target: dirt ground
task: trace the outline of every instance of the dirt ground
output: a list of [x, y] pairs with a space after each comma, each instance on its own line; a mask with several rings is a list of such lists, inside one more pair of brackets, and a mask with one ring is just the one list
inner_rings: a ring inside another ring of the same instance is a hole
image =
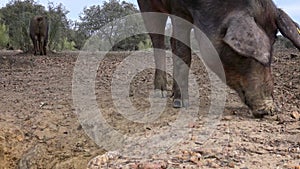
[[[178, 144], [174, 145], [165, 152], [153, 155], [148, 158], [129, 158], [115, 151], [107, 151], [96, 144], [86, 133], [79, 121], [73, 104], [72, 93], [72, 84], [73, 70], [79, 52], [50, 53], [46, 56], [36, 56], [10, 51], [1, 51], [0, 58], [0, 169], [11, 169], [15, 168], [26, 169], [49, 168], [68, 169], [103, 168], [235, 168], [243, 169], [262, 168], [300, 168], [300, 54], [297, 50], [277, 49], [273, 60], [274, 92], [274, 98], [282, 113], [262, 119], [254, 119], [248, 108], [241, 103], [234, 91], [227, 89], [227, 97], [225, 109], [215, 130], [205, 142], [196, 141], [204, 123], [201, 121], [210, 108], [210, 86], [207, 72], [204, 66], [195, 59], [192, 65], [192, 71], [196, 76], [196, 80], [200, 87], [199, 92], [200, 96], [199, 117], [194, 122], [185, 124], [188, 134]], [[164, 128], [177, 119], [180, 110], [171, 108], [170, 97], [167, 101], [167, 107], [156, 122], [144, 123], [131, 122], [117, 112], [111, 94], [111, 83], [113, 74], [117, 67], [130, 53], [111, 53], [101, 62], [97, 73], [95, 87], [97, 103], [108, 123], [116, 130], [125, 135], [150, 137], [158, 133], [169, 132]], [[151, 106], [148, 97], [153, 85], [153, 69], [147, 69], [135, 75], [130, 84], [130, 99], [137, 110], [142, 112]], [[169, 78], [169, 88], [171, 88], [171, 78]], [[151, 52], [146, 53], [151, 59]], [[133, 68], [136, 63], [131, 63]], [[145, 151], [140, 147], [141, 152]]]

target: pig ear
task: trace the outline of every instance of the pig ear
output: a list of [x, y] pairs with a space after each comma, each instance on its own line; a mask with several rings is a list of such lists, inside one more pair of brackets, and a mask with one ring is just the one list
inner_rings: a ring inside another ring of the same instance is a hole
[[282, 35], [291, 40], [292, 43], [299, 49], [300, 49], [300, 29], [298, 25], [294, 22], [293, 21], [283, 10], [279, 9], [277, 11], [277, 19], [276, 21], [278, 28], [282, 34]]
[[229, 25], [225, 36], [223, 39], [225, 43], [226, 43], [239, 54], [246, 57], [252, 57], [261, 63], [265, 65], [271, 64], [270, 63], [270, 57], [271, 45], [269, 39], [264, 31], [259, 28], [256, 23], [253, 17], [247, 16], [242, 16], [244, 17], [233, 18], [229, 21]]

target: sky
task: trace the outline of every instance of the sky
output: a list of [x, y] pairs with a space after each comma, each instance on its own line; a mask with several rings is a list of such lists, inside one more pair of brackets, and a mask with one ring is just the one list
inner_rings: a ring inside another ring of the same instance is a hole
[[[70, 19], [73, 20], [79, 20], [79, 16], [82, 11], [83, 11], [84, 7], [88, 7], [94, 5], [100, 5], [106, 0], [36, 0], [37, 3], [42, 5], [47, 6], [48, 2], [53, 2], [56, 6], [60, 3], [62, 3], [69, 12], [70, 13], [66, 16]], [[275, 4], [276, 2], [277, 7], [281, 8], [290, 15], [293, 19], [295, 21], [300, 24], [300, 1], [298, 0], [274, 0]], [[0, 8], [6, 5], [10, 0], [1, 0], [0, 4]], [[137, 0], [126, 0], [124, 1], [130, 2], [136, 5], [137, 7]]]

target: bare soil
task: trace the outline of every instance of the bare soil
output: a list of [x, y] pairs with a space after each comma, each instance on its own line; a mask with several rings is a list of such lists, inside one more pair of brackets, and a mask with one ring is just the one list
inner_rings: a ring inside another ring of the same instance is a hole
[[[156, 154], [148, 158], [130, 158], [116, 152], [107, 151], [96, 144], [86, 133], [79, 121], [73, 104], [72, 93], [72, 84], [73, 70], [79, 52], [50, 53], [46, 56], [37, 56], [10, 51], [0, 51], [0, 169], [10, 169], [19, 168], [23, 169], [52, 168], [67, 169], [104, 168], [244, 168], [300, 168], [300, 52], [292, 49], [277, 49], [273, 60], [274, 96], [277, 105], [281, 108], [281, 113], [261, 119], [253, 118], [248, 108], [242, 104], [234, 91], [227, 89], [227, 98], [225, 109], [215, 130], [205, 142], [198, 142], [197, 138], [203, 125], [202, 119], [208, 111], [210, 106], [210, 87], [207, 71], [201, 62], [194, 57], [192, 71], [196, 76], [196, 80], [200, 87], [199, 92], [200, 96], [199, 117], [196, 121], [185, 125], [190, 132], [177, 145], [173, 145], [168, 151]], [[165, 127], [176, 120], [179, 110], [171, 108], [171, 98], [167, 99], [167, 107], [156, 122], [142, 123], [131, 122], [118, 113], [113, 101], [111, 90], [111, 81], [115, 70], [130, 53], [109, 53], [100, 64], [96, 78], [95, 88], [98, 105], [107, 121], [114, 129], [125, 135], [136, 136], [151, 136], [161, 132], [166, 132]], [[140, 72], [132, 79], [129, 93], [131, 101], [138, 111], [144, 112], [151, 106], [148, 98], [153, 87], [154, 69], [147, 69]], [[171, 76], [168, 74], [169, 88], [171, 89]], [[152, 52], [146, 52], [146, 56], [152, 57]], [[131, 68], [140, 63], [132, 63]], [[141, 147], [140, 152], [145, 151]]]

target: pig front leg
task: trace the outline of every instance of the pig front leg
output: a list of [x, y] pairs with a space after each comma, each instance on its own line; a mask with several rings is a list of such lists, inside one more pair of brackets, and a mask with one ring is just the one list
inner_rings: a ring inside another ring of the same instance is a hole
[[173, 102], [173, 107], [176, 108], [187, 107], [189, 103], [188, 94], [188, 79], [189, 71], [191, 63], [191, 50], [189, 46], [190, 46], [190, 37], [191, 27], [177, 18], [176, 18], [172, 20], [173, 24], [173, 35], [171, 41], [173, 57], [173, 97], [174, 95]]

